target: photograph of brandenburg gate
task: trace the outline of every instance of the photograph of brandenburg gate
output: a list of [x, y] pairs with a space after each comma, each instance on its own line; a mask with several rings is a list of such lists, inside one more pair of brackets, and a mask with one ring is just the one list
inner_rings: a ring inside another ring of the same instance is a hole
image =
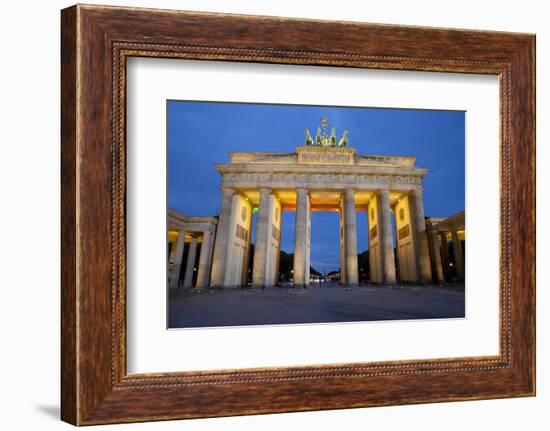
[[[403, 284], [430, 285], [465, 281], [464, 254], [465, 230], [464, 211], [446, 218], [425, 217], [423, 201], [423, 180], [429, 173], [427, 169], [416, 166], [414, 156], [361, 155], [349, 145], [347, 131], [337, 140], [335, 128], [328, 134], [324, 117], [314, 139], [306, 128], [304, 143], [292, 152], [231, 152], [228, 162], [214, 165], [222, 180], [220, 213], [202, 217], [188, 216], [172, 210], [168, 210], [168, 282], [170, 289], [187, 288], [195, 289], [241, 287], [261, 288], [279, 286], [279, 276], [282, 211], [295, 211], [294, 253], [291, 286], [304, 288], [310, 285], [311, 222], [310, 213], [316, 211], [337, 211], [340, 219], [340, 270], [338, 275], [340, 286], [352, 287], [360, 284], [357, 243], [357, 211], [363, 211], [367, 214], [369, 251], [369, 285], [392, 286]], [[252, 215], [256, 212], [254, 253], [250, 254], [251, 242]]]

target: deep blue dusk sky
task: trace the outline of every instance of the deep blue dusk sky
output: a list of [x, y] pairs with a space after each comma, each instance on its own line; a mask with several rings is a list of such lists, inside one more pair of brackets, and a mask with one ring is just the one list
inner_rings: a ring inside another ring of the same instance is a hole
[[[221, 178], [213, 164], [227, 162], [229, 151], [270, 151], [293, 152], [296, 147], [304, 144], [304, 128], [308, 128], [314, 137], [321, 117], [329, 117], [329, 127], [336, 126], [338, 138], [345, 129], [349, 130], [349, 145], [362, 154], [416, 156], [416, 166], [430, 170], [424, 180], [424, 207], [426, 216], [443, 217], [452, 215], [465, 209], [465, 113], [461, 111], [448, 111], [282, 105], [167, 101], [168, 169], [168, 207], [189, 215], [215, 215], [219, 214]], [[312, 216], [311, 237], [311, 261], [314, 268], [322, 272], [339, 269], [339, 228], [338, 213], [314, 212]], [[294, 211], [284, 211], [281, 238], [283, 250], [292, 254], [294, 237]], [[368, 249], [366, 215], [358, 211], [358, 252]]]

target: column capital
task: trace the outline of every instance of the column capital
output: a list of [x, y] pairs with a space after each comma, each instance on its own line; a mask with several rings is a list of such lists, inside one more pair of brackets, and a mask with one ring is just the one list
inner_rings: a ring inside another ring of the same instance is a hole
[[262, 187], [258, 188], [258, 190], [260, 193], [271, 193], [272, 191], [272, 189], [267, 187]]
[[233, 187], [227, 186], [222, 186], [221, 189], [222, 193], [235, 193], [236, 191], [237, 190]]
[[347, 196], [354, 195], [355, 193], [355, 189], [353, 188], [348, 188], [344, 189], [344, 192], [343, 192], [345, 196]]
[[296, 187], [295, 190], [297, 195], [304, 195], [308, 196], [309, 194], [309, 189], [304, 187]]
[[424, 189], [421, 187], [414, 187], [410, 192], [411, 195], [416, 196], [422, 196]]

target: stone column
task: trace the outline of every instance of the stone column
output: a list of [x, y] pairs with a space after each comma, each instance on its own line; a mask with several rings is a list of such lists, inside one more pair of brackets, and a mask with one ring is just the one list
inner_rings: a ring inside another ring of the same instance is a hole
[[294, 259], [293, 270], [294, 286], [302, 286], [309, 285], [309, 268], [305, 268], [308, 264], [308, 232], [309, 228], [308, 224], [308, 212], [309, 208], [308, 201], [309, 198], [307, 189], [303, 188], [296, 189], [297, 196], [296, 207], [295, 234]]
[[252, 278], [252, 285], [255, 287], [263, 287], [266, 283], [266, 265], [270, 239], [268, 236], [270, 230], [269, 227], [271, 190], [267, 188], [260, 188], [259, 208], [256, 225], [256, 240], [254, 250], [254, 256]]
[[383, 279], [386, 284], [396, 284], [396, 277], [395, 260], [393, 243], [390, 206], [389, 190], [382, 190], [380, 193], [380, 204], [379, 208], [380, 214], [379, 225], [380, 244], [383, 272]]
[[[395, 251], [394, 253], [396, 273], [396, 280], [402, 281], [403, 276], [401, 273], [401, 264], [399, 258], [399, 249], [400, 245], [399, 240], [399, 235], [397, 225], [397, 221], [394, 226], [395, 228], [392, 233], [392, 235], [395, 235]], [[393, 209], [395, 217], [397, 216], [396, 210], [396, 206], [394, 205]], [[398, 275], [398, 271], [399, 273], [399, 278]]]
[[[280, 282], [280, 262], [281, 238], [281, 233], [282, 229], [279, 229], [279, 246], [277, 251], [275, 269], [275, 278], [274, 285], [278, 285]], [[280, 227], [282, 228], [282, 223]], [[282, 217], [282, 214], [279, 216]]]
[[340, 266], [340, 279], [339, 284], [344, 285], [346, 281], [346, 275], [345, 252], [345, 232], [344, 223], [345, 225], [344, 218], [344, 210], [343, 203], [341, 203], [340, 208], [340, 213], [339, 240], [340, 260], [339, 258]]
[[310, 242], [311, 234], [311, 229], [310, 206], [310, 199], [308, 194], [307, 202], [306, 215], [307, 236], [306, 234], [306, 254], [305, 277], [305, 283], [308, 287], [310, 283], [310, 277], [311, 255], [311, 246]]
[[355, 191], [351, 189], [346, 189], [343, 196], [344, 200], [343, 204], [344, 214], [344, 244], [346, 275], [346, 284], [350, 285], [354, 285], [358, 283], [357, 241], [356, 214], [355, 205]]
[[233, 197], [236, 191], [232, 188], [222, 187], [222, 203], [220, 212], [214, 248], [212, 262], [211, 286], [222, 286], [224, 282], [226, 270], [227, 258], [227, 253], [229, 241], [229, 230], [233, 204]]
[[169, 288], [176, 288], [178, 287], [181, 270], [182, 261], [184, 249], [185, 234], [185, 230], [180, 230], [177, 238], [175, 251], [173, 255], [173, 262], [174, 266], [170, 274]]
[[211, 268], [210, 266], [211, 262], [212, 248], [213, 237], [213, 233], [208, 231], [203, 231], [203, 238], [199, 260], [196, 288], [203, 288], [208, 286], [208, 280]]
[[437, 232], [432, 230], [430, 233], [431, 242], [433, 253], [434, 261], [434, 265], [436, 274], [437, 282], [441, 283], [445, 282], [442, 263], [438, 237]]
[[462, 282], [465, 279], [464, 260], [462, 252], [462, 246], [456, 230], [452, 230], [451, 233], [452, 234], [453, 250], [455, 258], [455, 263], [458, 277]]
[[177, 240], [171, 243], [170, 244], [169, 263], [174, 263], [175, 259], [177, 244]]
[[422, 197], [422, 189], [416, 189], [411, 192], [411, 197], [410, 201], [412, 208], [412, 223], [414, 227], [414, 235], [417, 264], [417, 272], [420, 283], [430, 283], [432, 279], [428, 242]]
[[448, 244], [446, 234], [444, 231], [439, 234], [440, 238], [441, 246], [442, 264], [444, 281], [446, 281], [446, 276], [448, 273], [449, 261]]
[[192, 287], [193, 278], [194, 272], [194, 268], [196, 259], [197, 243], [197, 238], [193, 235], [190, 245], [187, 259], [186, 268], [184, 279], [184, 287]]
[[279, 272], [280, 266], [281, 237], [282, 225], [282, 209], [278, 196], [276, 199], [272, 199], [273, 204], [271, 209], [272, 213], [272, 219], [273, 225], [270, 230], [271, 230], [270, 234], [271, 238], [276, 239], [276, 248], [274, 258], [274, 262], [272, 262], [270, 257], [269, 265], [271, 265], [273, 274], [271, 278], [268, 282], [268, 285], [274, 286], [278, 284], [280, 280]]

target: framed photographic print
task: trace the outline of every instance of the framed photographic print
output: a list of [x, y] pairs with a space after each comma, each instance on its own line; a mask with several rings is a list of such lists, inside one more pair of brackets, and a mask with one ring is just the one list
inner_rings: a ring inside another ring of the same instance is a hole
[[526, 396], [535, 395], [535, 39], [534, 35], [80, 5], [62, 10], [62, 420], [80, 425]]

